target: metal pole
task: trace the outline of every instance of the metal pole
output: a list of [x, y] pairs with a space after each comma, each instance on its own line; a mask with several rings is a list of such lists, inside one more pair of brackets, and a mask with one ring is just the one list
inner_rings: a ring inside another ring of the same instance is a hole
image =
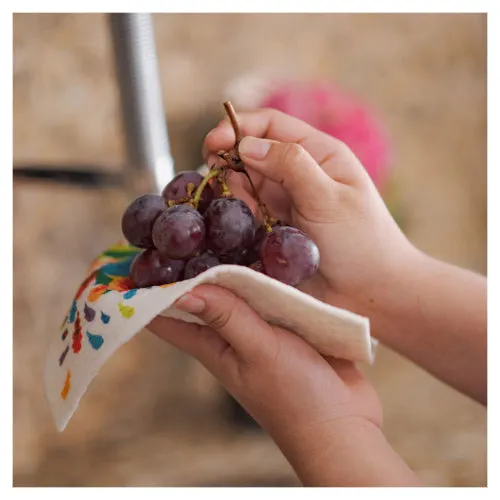
[[126, 140], [127, 157], [127, 171], [125, 175], [127, 183], [134, 192], [141, 193], [148, 191], [159, 192], [175, 175], [174, 163], [170, 150], [163, 102], [152, 19], [150, 14], [127, 14], [109, 14], [109, 21], [112, 38], [117, 77], [120, 93], [122, 115]]

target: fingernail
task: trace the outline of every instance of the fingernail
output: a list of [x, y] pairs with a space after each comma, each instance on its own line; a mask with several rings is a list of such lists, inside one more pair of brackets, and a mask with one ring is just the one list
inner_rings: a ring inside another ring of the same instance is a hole
[[211, 136], [217, 133], [223, 128], [227, 126], [228, 124], [226, 120], [221, 120], [217, 125], [216, 127], [209, 131], [209, 132], [206, 137]]
[[187, 293], [182, 296], [176, 301], [175, 305], [177, 309], [190, 313], [194, 314], [198, 314], [202, 312], [205, 308], [205, 302], [201, 299], [190, 294], [191, 293]]
[[206, 137], [207, 138], [211, 137], [217, 132], [219, 127], [217, 127], [209, 131]]
[[244, 156], [258, 160], [261, 160], [265, 158], [271, 146], [271, 144], [268, 140], [264, 139], [257, 138], [249, 136], [245, 136], [241, 141], [239, 145], [239, 153]]

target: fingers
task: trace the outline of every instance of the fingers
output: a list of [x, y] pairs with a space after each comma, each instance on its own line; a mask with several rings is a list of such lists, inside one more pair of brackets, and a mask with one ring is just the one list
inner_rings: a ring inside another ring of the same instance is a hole
[[239, 150], [242, 160], [250, 167], [271, 180], [281, 184], [286, 192], [291, 198], [296, 208], [305, 218], [312, 220], [329, 208], [327, 202], [335, 197], [336, 189], [339, 185], [326, 174], [308, 152], [300, 145], [293, 143], [285, 143], [247, 136], [242, 139]]
[[[321, 132], [303, 121], [272, 109], [262, 109], [251, 112], [238, 113], [238, 119], [243, 136], [251, 136], [299, 144], [309, 153], [331, 178], [343, 183], [351, 183], [355, 178], [356, 174], [363, 170], [362, 166], [349, 148], [341, 141], [325, 133]], [[220, 164], [213, 153], [220, 150], [233, 148], [235, 141], [235, 135], [229, 120], [225, 119], [207, 135], [203, 148], [203, 155], [208, 164]]]
[[226, 289], [213, 285], [201, 285], [179, 299], [176, 303], [176, 308], [196, 315], [210, 327], [218, 333], [223, 340], [233, 348], [237, 356], [246, 361], [258, 360], [269, 355], [277, 343], [275, 333], [267, 323], [241, 299]]
[[[243, 136], [249, 135], [257, 137], [264, 137], [283, 142], [291, 142], [300, 143], [313, 135], [334, 140], [329, 136], [317, 130], [305, 122], [279, 111], [271, 109], [260, 109], [255, 111], [238, 113], [237, 118]], [[207, 135], [206, 140], [207, 151], [216, 151], [222, 149], [228, 149], [234, 146], [235, 140], [234, 131], [227, 117], [214, 129]]]
[[219, 335], [209, 327], [188, 323], [178, 320], [161, 316], [157, 316], [152, 320], [148, 326], [149, 330], [163, 340], [200, 361], [204, 366], [216, 376], [220, 376], [221, 372], [224, 368], [222, 361], [224, 357], [227, 358], [232, 354], [228, 351], [232, 347]]

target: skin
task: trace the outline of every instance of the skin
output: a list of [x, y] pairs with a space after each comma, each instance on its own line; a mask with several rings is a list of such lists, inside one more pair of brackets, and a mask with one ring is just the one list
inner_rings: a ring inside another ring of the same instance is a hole
[[[244, 137], [239, 151], [261, 196], [273, 215], [306, 232], [320, 248], [321, 260], [317, 274], [301, 286], [302, 290], [326, 302], [369, 317], [374, 336], [450, 385], [481, 402], [486, 404], [486, 278], [435, 260], [416, 249], [399, 229], [360, 162], [344, 144], [298, 120], [274, 110], [259, 110], [238, 116]], [[164, 318], [156, 318], [149, 328], [161, 338], [193, 356], [205, 365], [275, 440], [305, 485], [417, 485], [417, 479], [386, 441], [381, 431], [382, 410], [373, 388], [352, 363], [322, 357], [300, 338], [281, 328], [268, 325], [240, 299], [225, 289], [204, 284], [178, 300], [177, 307], [198, 315], [208, 326], [191, 325]], [[234, 131], [225, 119], [207, 135], [203, 152], [208, 165], [221, 164], [214, 152], [234, 146]], [[259, 211], [243, 176], [234, 173], [228, 180], [233, 193], [247, 202], [254, 212]]]

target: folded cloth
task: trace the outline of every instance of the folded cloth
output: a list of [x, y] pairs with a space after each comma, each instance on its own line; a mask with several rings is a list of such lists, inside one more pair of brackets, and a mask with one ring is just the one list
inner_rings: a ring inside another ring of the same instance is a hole
[[280, 325], [300, 336], [323, 354], [350, 360], [371, 363], [374, 358], [375, 340], [370, 337], [368, 319], [342, 309], [325, 304], [298, 290], [245, 267], [232, 265], [223, 265], [212, 268], [192, 279], [172, 284], [135, 290], [129, 276], [130, 265], [139, 249], [120, 243], [110, 248], [97, 258], [90, 268], [89, 275], [80, 286], [59, 331], [50, 344], [45, 365], [45, 392], [58, 430], [63, 431], [77, 408], [80, 400], [99, 370], [118, 348], [144, 329], [156, 315], [161, 315], [195, 323], [203, 324], [200, 319], [175, 308], [174, 302], [185, 293], [202, 283], [216, 284], [231, 290], [243, 299], [268, 322]]

